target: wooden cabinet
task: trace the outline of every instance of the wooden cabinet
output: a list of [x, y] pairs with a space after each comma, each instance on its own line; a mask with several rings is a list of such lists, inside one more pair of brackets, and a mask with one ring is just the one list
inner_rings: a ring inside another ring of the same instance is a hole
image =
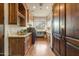
[[59, 32], [59, 4], [56, 4], [52, 7], [54, 7], [53, 12], [53, 47], [54, 49], [53, 50], [55, 51], [56, 55], [60, 55], [60, 48], [59, 43], [60, 45], [60, 39], [58, 35], [60, 35]]
[[23, 56], [27, 53], [30, 48], [32, 44], [32, 40], [31, 37], [32, 39], [31, 35], [31, 33], [29, 36], [25, 37], [9, 37], [9, 55], [12, 56]]
[[[18, 55], [18, 47], [17, 49], [18, 43], [18, 39], [13, 38], [9, 38], [9, 55], [15, 56], [13, 55]], [[15, 51], [15, 52], [14, 53], [14, 51]]]
[[25, 45], [24, 41], [25, 43], [25, 38], [18, 38], [18, 48], [17, 46], [18, 50], [18, 55], [23, 55], [21, 56], [25, 55]]
[[72, 44], [67, 42], [66, 45], [66, 55], [69, 56], [79, 56], [79, 47], [76, 46]]
[[[65, 4], [59, 3], [61, 4], [57, 4], [53, 5], [54, 9], [53, 7], [53, 44], [54, 52], [58, 55], [62, 55], [65, 56], [63, 55], [70, 56], [79, 56], [79, 25], [78, 27], [79, 23], [79, 4], [74, 4], [76, 3], [71, 4], [69, 3]], [[58, 5], [59, 7], [59, 8], [55, 6]], [[59, 13], [58, 11], [59, 9]], [[58, 15], [58, 19], [57, 17]]]
[[18, 3], [18, 11], [24, 16], [26, 16], [26, 10], [24, 4], [20, 3]]
[[15, 56], [20, 55], [24, 55], [25, 52], [24, 47], [24, 43], [25, 39], [23, 38], [18, 38], [20, 37], [14, 38], [16, 37], [12, 37], [10, 38], [9, 39], [9, 55]]
[[66, 17], [65, 19], [65, 14], [66, 10], [65, 12], [66, 7], [65, 9], [65, 4], [61, 3], [60, 5], [59, 3], [59, 10], [60, 16], [59, 14], [60, 22], [59, 20], [60, 30], [59, 28], [61, 38], [60, 39], [60, 55], [64, 56], [65, 54], [65, 21]]
[[18, 14], [19, 22], [20, 26], [24, 26], [22, 27], [26, 26], [26, 11], [27, 11], [25, 7], [26, 7], [24, 4], [20, 3], [18, 3]]
[[79, 47], [76, 46], [68, 42], [66, 44], [66, 55], [69, 56], [79, 56]]
[[21, 26], [26, 26], [26, 20], [24, 18], [20, 17], [19, 16], [20, 23], [19, 21], [20, 25]]
[[4, 38], [2, 33], [0, 33], [0, 56], [3, 56], [4, 54]]
[[[20, 25], [21, 26], [26, 26], [26, 7], [25, 9], [26, 5], [22, 3], [17, 3], [19, 4], [15, 3], [9, 3], [9, 12], [8, 10], [9, 14], [9, 24], [12, 24], [17, 25], [18, 22]], [[19, 19], [19, 23], [18, 21]]]
[[69, 56], [79, 56], [79, 40], [77, 39], [72, 38], [70, 37], [66, 37], [66, 55]]
[[79, 23], [79, 10], [78, 12], [79, 8], [79, 4], [66, 4], [66, 38], [67, 36], [66, 41], [66, 55], [75, 56], [79, 56], [79, 46], [78, 48], [79, 44], [79, 25], [78, 27]]
[[56, 55], [60, 55], [60, 37], [58, 35], [54, 35], [54, 50]]
[[25, 51], [26, 49], [25, 54], [27, 54], [29, 50], [32, 45], [32, 35], [28, 36], [25, 40]]
[[0, 56], [4, 56], [4, 31], [3, 33], [4, 29], [3, 31], [4, 27], [4, 3], [0, 3]]
[[2, 3], [0, 3], [0, 24], [3, 24], [4, 22], [4, 4]]
[[10, 3], [9, 6], [9, 12], [8, 10], [9, 14], [9, 24], [17, 24], [17, 4], [15, 3]]

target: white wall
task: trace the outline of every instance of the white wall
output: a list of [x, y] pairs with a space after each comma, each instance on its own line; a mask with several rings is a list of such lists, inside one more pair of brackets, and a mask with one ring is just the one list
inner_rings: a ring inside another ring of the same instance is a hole
[[51, 13], [53, 12], [51, 12], [48, 19], [46, 20], [48, 20], [47, 23], [47, 27], [50, 27], [50, 29], [46, 31], [49, 33], [50, 37], [50, 46], [52, 49], [52, 14]]
[[46, 30], [50, 37], [50, 41], [49, 39], [50, 43], [50, 47], [52, 48], [52, 28], [51, 23], [52, 25], [52, 20], [50, 19], [47, 23], [47, 27], [51, 28]]
[[8, 25], [8, 34], [16, 34], [18, 30], [19, 31], [22, 29], [27, 29], [27, 27], [21, 27], [17, 25]]
[[5, 32], [4, 39], [4, 50], [5, 56], [8, 56], [8, 32], [7, 34], [8, 30], [7, 32], [8, 28], [8, 4], [6, 2], [4, 5], [4, 23], [5, 25], [4, 24], [5, 28], [4, 34]]
[[[35, 26], [41, 22], [45, 22], [45, 24], [47, 23], [46, 22], [46, 17], [35, 17], [33, 22], [33, 26], [35, 27], [37, 27]], [[41, 30], [44, 30], [46, 29], [46, 28], [46, 24], [45, 27], [43, 27], [45, 28]], [[37, 28], [36, 30], [38, 30]], [[40, 30], [42, 29], [38, 29]]]

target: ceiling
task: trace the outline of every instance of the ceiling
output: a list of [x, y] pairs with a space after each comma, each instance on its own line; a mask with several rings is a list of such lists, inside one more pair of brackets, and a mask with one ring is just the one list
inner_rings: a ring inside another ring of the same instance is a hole
[[30, 11], [33, 16], [40, 17], [45, 17], [49, 15], [52, 11], [52, 5], [54, 4], [48, 3], [29, 3], [28, 6]]

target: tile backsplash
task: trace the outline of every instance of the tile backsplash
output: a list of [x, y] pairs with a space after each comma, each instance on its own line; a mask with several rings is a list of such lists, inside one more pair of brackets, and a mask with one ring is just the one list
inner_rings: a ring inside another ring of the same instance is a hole
[[0, 25], [0, 32], [3, 33], [3, 29], [4, 31], [3, 26], [3, 25]]
[[18, 30], [19, 31], [22, 29], [27, 29], [27, 27], [20, 27], [16, 25], [8, 25], [8, 33], [11, 34], [16, 34]]

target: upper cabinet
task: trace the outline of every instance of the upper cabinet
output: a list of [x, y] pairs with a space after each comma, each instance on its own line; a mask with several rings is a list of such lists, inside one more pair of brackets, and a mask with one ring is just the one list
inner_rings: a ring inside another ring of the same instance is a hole
[[27, 22], [29, 22], [29, 9], [27, 9]]
[[56, 4], [52, 7], [54, 7], [53, 10], [53, 29], [54, 27], [53, 31], [54, 33], [59, 34], [59, 4]]
[[26, 11], [27, 13], [27, 5], [24, 3], [17, 3], [19, 4], [15, 3], [10, 3], [9, 6], [9, 24], [15, 25], [19, 24], [19, 26], [25, 27], [26, 25], [26, 19], [27, 21], [26, 16], [28, 17], [30, 16], [27, 16]]
[[27, 21], [26, 16], [27, 9], [26, 4], [18, 3], [18, 17], [20, 26], [25, 27], [26, 25], [26, 19]]
[[79, 23], [79, 4], [66, 4], [66, 20], [67, 18], [66, 23], [66, 36], [79, 39], [79, 25], [78, 27]]
[[18, 3], [18, 10], [24, 17], [26, 14], [26, 12], [25, 5], [21, 3]]
[[2, 3], [0, 3], [0, 24], [3, 24], [4, 23], [3, 19], [4, 21], [4, 4]]
[[29, 13], [29, 20], [33, 20], [33, 17], [31, 13]]
[[17, 4], [15, 3], [10, 3], [9, 6], [9, 12], [8, 10], [9, 14], [9, 24], [17, 24]]

